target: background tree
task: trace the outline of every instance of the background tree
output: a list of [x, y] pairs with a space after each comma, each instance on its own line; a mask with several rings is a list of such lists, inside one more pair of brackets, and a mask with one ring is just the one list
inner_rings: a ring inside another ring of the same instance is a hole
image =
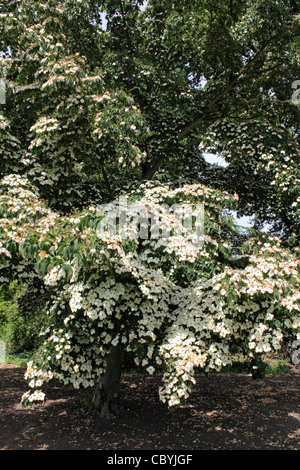
[[[299, 305], [299, 264], [297, 256], [299, 229], [299, 108], [291, 101], [292, 85], [299, 77], [299, 29], [298, 2], [200, 0], [195, 2], [119, 0], [99, 1], [50, 0], [43, 2], [1, 2], [1, 49], [7, 53], [1, 62], [6, 76], [6, 104], [1, 107], [0, 146], [2, 160], [1, 207], [2, 225], [1, 232], [2, 280], [21, 276], [32, 287], [41, 283], [46, 291], [43, 317], [45, 337], [40, 359], [45, 381], [53, 376], [73, 385], [91, 387], [101, 378], [95, 396], [96, 405], [105, 402], [104, 414], [118, 387], [121, 358], [125, 349], [150, 370], [164, 362], [168, 370], [161, 396], [171, 404], [187, 396], [195, 367], [214, 369], [229, 363], [228, 344], [236, 341], [252, 359], [273, 348], [278, 349], [285, 328], [297, 334]], [[195, 250], [184, 237], [178, 241], [169, 218], [163, 219], [170, 232], [169, 242], [160, 247], [154, 240], [149, 244], [131, 232], [122, 241], [104, 230], [99, 238], [99, 224], [103, 216], [97, 212], [97, 205], [112, 202], [125, 193], [131, 202], [138, 200], [153, 208], [159, 203], [178, 204], [184, 200], [194, 207], [203, 202], [205, 209], [205, 248]], [[248, 256], [241, 258], [243, 237], [233, 227], [229, 214], [234, 209], [241, 215], [255, 215], [257, 222], [271, 224], [275, 238], [250, 240]], [[229, 165], [225, 168], [208, 165], [203, 154], [209, 150], [221, 154]], [[189, 371], [178, 389], [174, 381], [185, 360]], [[32, 386], [39, 388], [37, 369], [30, 364], [28, 374]], [[255, 277], [253, 289], [249, 283]]]

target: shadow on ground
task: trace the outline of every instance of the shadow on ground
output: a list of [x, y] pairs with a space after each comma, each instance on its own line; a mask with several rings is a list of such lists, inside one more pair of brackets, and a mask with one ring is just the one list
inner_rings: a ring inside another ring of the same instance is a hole
[[47, 404], [23, 410], [20, 404], [21, 396], [28, 388], [24, 378], [24, 368], [4, 364], [0, 369], [0, 450], [300, 450], [300, 444], [300, 375], [299, 371], [292, 369], [289, 374], [268, 376], [263, 380], [253, 381], [250, 376], [234, 374], [222, 374], [207, 376], [198, 376], [195, 388], [188, 402], [179, 408], [170, 410], [158, 400], [158, 389], [161, 378], [136, 375], [125, 375], [122, 382], [122, 394], [127, 410], [110, 422], [86, 410], [79, 391], [66, 390], [60, 387], [49, 387]]

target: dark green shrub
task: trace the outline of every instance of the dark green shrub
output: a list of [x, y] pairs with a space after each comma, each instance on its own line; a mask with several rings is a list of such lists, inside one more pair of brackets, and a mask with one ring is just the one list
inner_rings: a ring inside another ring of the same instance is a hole
[[35, 280], [26, 285], [19, 284], [14, 281], [9, 284], [4, 284], [0, 286], [0, 337], [6, 344], [7, 350], [17, 354], [24, 351], [30, 351], [36, 349], [39, 345], [41, 341], [39, 334], [45, 318], [45, 307], [47, 299], [47, 293], [40, 281]]

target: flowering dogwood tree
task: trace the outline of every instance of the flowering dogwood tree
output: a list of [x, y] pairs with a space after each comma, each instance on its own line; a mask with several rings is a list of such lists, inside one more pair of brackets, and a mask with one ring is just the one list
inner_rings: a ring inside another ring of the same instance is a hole
[[[286, 335], [300, 339], [299, 296], [299, 171], [298, 108], [290, 101], [291, 83], [299, 73], [298, 12], [295, 2], [248, 1], [182, 2], [151, 0], [142, 8], [142, 1], [47, 1], [39, 3], [15, 2], [1, 6], [1, 49], [7, 52], [2, 61], [6, 79], [6, 101], [0, 115], [1, 180], [0, 185], [0, 281], [7, 282], [14, 277], [44, 291], [40, 315], [42, 344], [25, 372], [31, 390], [23, 396], [24, 405], [45, 400], [43, 385], [53, 379], [77, 388], [90, 388], [94, 405], [107, 417], [118, 393], [123, 359], [130, 352], [136, 364], [151, 374], [164, 370], [160, 398], [172, 406], [189, 397], [196, 370], [217, 371], [231, 362], [231, 344], [240, 348], [252, 363], [253, 376], [264, 353], [279, 350]], [[255, 215], [258, 223], [267, 222], [273, 227], [270, 235], [257, 232], [243, 235], [235, 228], [229, 213], [234, 210], [244, 215]], [[229, 165], [225, 169], [207, 164], [203, 155], [204, 150], [221, 153]], [[101, 12], [106, 14], [107, 27], [103, 27]]]

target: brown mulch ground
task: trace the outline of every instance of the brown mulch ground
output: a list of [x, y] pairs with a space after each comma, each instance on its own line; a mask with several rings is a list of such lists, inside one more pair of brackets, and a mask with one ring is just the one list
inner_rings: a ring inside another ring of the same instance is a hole
[[159, 377], [151, 377], [136, 375], [125, 375], [122, 382], [122, 393], [127, 409], [123, 413], [109, 422], [86, 410], [79, 391], [64, 390], [60, 387], [48, 387], [48, 403], [23, 410], [20, 404], [21, 395], [29, 389], [24, 379], [24, 368], [11, 365], [1, 365], [0, 370], [0, 450], [179, 450], [300, 450], [300, 371], [292, 368], [289, 374], [267, 376], [263, 381], [253, 381], [250, 376], [234, 374], [220, 374], [213, 376], [198, 376], [195, 388], [187, 404], [177, 409], [168, 410], [166, 406], [159, 402], [158, 395]]

